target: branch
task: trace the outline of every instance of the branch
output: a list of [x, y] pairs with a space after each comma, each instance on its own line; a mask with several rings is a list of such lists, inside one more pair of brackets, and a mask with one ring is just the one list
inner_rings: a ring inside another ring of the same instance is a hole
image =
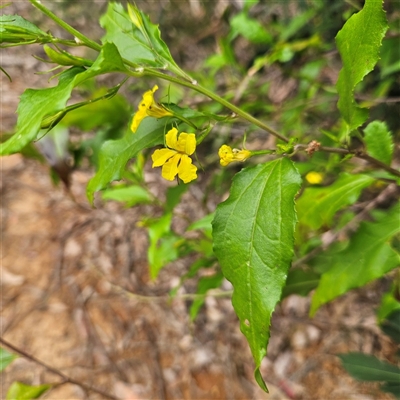
[[310, 150], [310, 144], [306, 145], [302, 144], [295, 145], [295, 150], [304, 150], [311, 155], [315, 151], [323, 151], [327, 152], [340, 154], [345, 155], [351, 155], [358, 158], [362, 159], [374, 165], [380, 169], [386, 170], [390, 173], [395, 176], [400, 177], [400, 171], [395, 169], [375, 158], [370, 156], [367, 154], [359, 150], [355, 151], [347, 150], [349, 149], [322, 146], [319, 146], [318, 142], [312, 141], [314, 147]]
[[4, 339], [4, 338], [0, 336], [0, 343], [1, 343], [16, 353], [25, 358], [46, 369], [50, 372], [61, 377], [64, 381], [60, 384], [65, 384], [70, 383], [79, 386], [85, 390], [90, 391], [96, 393], [100, 395], [104, 398], [107, 398], [113, 400], [120, 400], [116, 396], [112, 395], [101, 390], [85, 384], [67, 376], [56, 368], [50, 366], [39, 360], [35, 357], [18, 348]]
[[333, 243], [337, 240], [337, 238], [352, 231], [353, 232], [357, 229], [360, 222], [368, 215], [371, 210], [375, 209], [378, 205], [384, 201], [398, 190], [396, 184], [390, 184], [374, 199], [366, 205], [360, 213], [359, 213], [341, 229], [336, 232], [328, 231], [323, 235], [327, 234], [328, 238], [324, 243], [310, 251], [309, 253], [292, 263], [292, 268], [296, 268], [307, 262], [313, 258], [321, 252], [325, 250]]

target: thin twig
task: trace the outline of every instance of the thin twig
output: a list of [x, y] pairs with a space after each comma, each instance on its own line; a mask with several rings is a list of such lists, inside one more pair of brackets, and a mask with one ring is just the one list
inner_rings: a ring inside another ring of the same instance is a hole
[[[400, 177], [400, 171], [395, 169], [375, 158], [370, 156], [364, 152], [356, 151], [352, 151], [347, 149], [341, 148], [322, 146], [318, 147], [318, 151], [322, 151], [339, 154], [346, 155], [351, 155], [358, 158], [362, 159], [374, 165], [379, 168], [387, 171], [396, 176]], [[295, 150], [307, 150], [310, 145], [298, 144], [295, 146]]]
[[27, 353], [23, 350], [17, 347], [10, 343], [0, 336], [0, 343], [1, 343], [16, 353], [40, 366], [41, 366], [50, 372], [62, 378], [63, 380], [62, 384], [67, 384], [67, 383], [76, 385], [87, 391], [90, 391], [99, 394], [104, 397], [110, 399], [115, 400], [119, 400], [117, 397], [101, 390], [93, 387], [81, 382], [69, 377], [62, 372], [55, 368], [46, 364], [30, 354]]

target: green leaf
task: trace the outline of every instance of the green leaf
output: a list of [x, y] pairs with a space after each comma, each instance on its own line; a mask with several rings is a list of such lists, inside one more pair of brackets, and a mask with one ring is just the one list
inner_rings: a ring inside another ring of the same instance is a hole
[[86, 80], [100, 74], [117, 71], [124, 72], [125, 68], [116, 48], [113, 44], [105, 44], [102, 49], [98, 57], [92, 66], [86, 70], [80, 67], [74, 67], [69, 69], [60, 75], [58, 86], [46, 89], [27, 89], [22, 96], [17, 110], [18, 118], [16, 132], [10, 139], [0, 145], [0, 155], [5, 155], [14, 153], [19, 151], [27, 144], [36, 138], [40, 130], [42, 121], [46, 117], [51, 116], [64, 109], [74, 87]]
[[394, 395], [396, 399], [400, 399], [400, 383], [398, 382], [387, 382], [381, 386], [381, 390], [385, 392], [390, 393]]
[[381, 323], [393, 312], [399, 310], [400, 312], [400, 301], [398, 300], [400, 297], [399, 289], [397, 285], [393, 284], [391, 290], [383, 294], [380, 305], [376, 313], [377, 314], [378, 322]]
[[389, 165], [391, 164], [394, 147], [392, 135], [387, 126], [385, 122], [377, 121], [372, 121], [364, 130], [364, 139], [367, 149], [367, 153], [371, 156]]
[[343, 366], [351, 376], [359, 380], [368, 381], [383, 381], [391, 383], [399, 383], [400, 377], [400, 368], [384, 361], [378, 359], [374, 356], [361, 353], [349, 353], [347, 354], [339, 354], [338, 356], [341, 360]]
[[289, 271], [285, 287], [283, 289], [282, 294], [282, 298], [286, 297], [292, 294], [297, 294], [303, 296], [307, 296], [309, 292], [317, 287], [319, 282], [320, 275], [312, 271], [306, 271], [299, 269], [295, 269]]
[[338, 107], [340, 112], [347, 124], [349, 133], [350, 132], [362, 125], [368, 117], [368, 110], [358, 107], [354, 99], [354, 90], [357, 84], [362, 81], [367, 74], [372, 71], [379, 58], [379, 50], [384, 36], [388, 27], [385, 13], [382, 7], [382, 0], [366, 0], [364, 7], [361, 11], [351, 16], [336, 36], [336, 43], [342, 59], [343, 65], [337, 83], [337, 88], [339, 96]]
[[313, 229], [318, 229], [324, 225], [330, 225], [332, 219], [336, 212], [344, 207], [356, 202], [362, 190], [374, 182], [372, 177], [365, 175], [353, 175], [342, 173], [337, 181], [330, 186], [319, 188], [310, 187], [305, 189], [303, 193], [297, 202], [297, 211], [300, 224], [308, 226]]
[[25, 42], [30, 43], [35, 41], [43, 43], [50, 42], [52, 38], [51, 35], [46, 34], [46, 33], [30, 22], [23, 18], [18, 15], [0, 15], [0, 43], [23, 43]]
[[159, 271], [168, 263], [178, 258], [178, 253], [177, 244], [182, 240], [171, 233], [170, 227], [172, 219], [172, 213], [167, 213], [158, 219], [147, 223], [149, 235], [150, 243], [148, 251], [148, 255], [151, 279], [155, 279], [158, 275]]
[[141, 204], [150, 203], [152, 199], [149, 193], [143, 188], [139, 186], [133, 185], [132, 186], [122, 187], [116, 187], [105, 190], [102, 194], [103, 200], [113, 200], [126, 203], [126, 207], [132, 207], [137, 204]]
[[294, 231], [296, 220], [294, 198], [301, 185], [301, 178], [292, 161], [286, 158], [281, 158], [274, 161], [244, 169], [235, 176], [229, 198], [218, 206], [213, 223], [214, 251], [219, 261], [224, 275], [232, 284], [234, 288], [232, 303], [240, 321], [241, 330], [248, 340], [256, 366], [255, 379], [263, 390], [267, 389], [260, 372], [261, 362], [266, 353], [270, 332], [270, 320], [276, 304], [281, 298], [282, 289], [286, 282], [287, 272], [293, 255]]
[[398, 308], [394, 311], [388, 316], [386, 318], [381, 325], [381, 328], [383, 332], [392, 338], [395, 342], [400, 343], [400, 309]]
[[118, 140], [110, 140], [105, 142], [101, 148], [99, 156], [99, 168], [94, 177], [89, 182], [87, 188], [87, 196], [90, 202], [93, 203], [94, 193], [105, 188], [112, 181], [121, 179], [121, 177], [127, 162], [143, 149], [155, 146], [163, 143], [164, 138], [165, 122], [151, 118], [145, 118], [141, 123], [138, 129], [134, 134], [129, 130], [124, 137]]
[[51, 387], [50, 383], [36, 386], [32, 386], [24, 384], [20, 382], [13, 382], [8, 391], [6, 396], [6, 400], [29, 400], [38, 398]]
[[0, 348], [0, 371], [4, 370], [14, 359], [18, 358], [18, 356], [14, 354], [10, 353], [6, 350], [2, 348]]
[[235, 15], [230, 21], [231, 28], [234, 35], [240, 34], [248, 40], [253, 43], [269, 44], [272, 40], [272, 37], [258, 21], [248, 16], [247, 12], [242, 12]]
[[328, 268], [327, 272], [322, 274], [321, 280], [312, 299], [310, 314], [314, 315], [317, 309], [322, 305], [345, 293], [351, 289], [363, 286], [369, 282], [382, 276], [399, 265], [400, 260], [400, 256], [390, 245], [390, 239], [400, 231], [399, 217], [400, 213], [400, 202], [378, 222], [366, 222], [362, 223], [359, 229], [352, 237], [347, 247], [340, 251], [329, 250], [325, 252], [323, 256], [316, 259], [324, 264], [324, 268]]
[[[207, 293], [211, 289], [219, 288], [224, 278], [223, 273], [217, 273], [217, 274], [200, 278], [197, 287], [196, 294], [202, 295]], [[196, 298], [193, 302], [189, 310], [190, 320], [193, 321], [195, 320], [200, 310], [204, 303], [205, 299], [204, 297], [200, 298]]]
[[167, 46], [160, 37], [160, 33], [157, 25], [152, 24], [147, 16], [135, 6], [128, 4], [129, 14], [121, 4], [111, 2], [108, 6], [107, 12], [101, 17], [100, 22], [101, 26], [106, 30], [106, 35], [102, 38], [103, 42], [109, 41], [115, 44], [119, 50], [123, 58], [139, 66], [168, 69], [180, 75], [184, 74], [175, 63], [171, 55]]
[[179, 185], [172, 187], [168, 188], [166, 195], [165, 211], [168, 212], [172, 212], [175, 207], [179, 204], [181, 197], [187, 190], [189, 186], [184, 184], [179, 184]]
[[28, 89], [23, 93], [17, 110], [18, 118], [16, 132], [10, 139], [0, 145], [0, 155], [5, 155], [14, 153], [19, 151], [31, 141], [35, 139], [40, 129], [42, 119], [47, 115], [52, 115], [65, 107], [66, 103], [70, 96], [74, 83], [74, 79], [78, 76], [83, 73], [84, 69], [79, 67], [75, 67], [66, 71], [60, 76], [58, 85], [52, 88], [36, 90], [37, 89]]

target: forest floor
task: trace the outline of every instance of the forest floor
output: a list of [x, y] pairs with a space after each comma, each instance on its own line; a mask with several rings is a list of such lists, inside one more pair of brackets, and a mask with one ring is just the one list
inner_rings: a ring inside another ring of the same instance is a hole
[[[93, 169], [83, 167], [72, 172], [71, 195], [61, 186], [53, 186], [48, 166], [19, 155], [0, 158], [1, 176], [1, 334], [4, 339], [75, 380], [102, 390], [121, 399], [190, 399], [194, 400], [229, 399], [385, 400], [393, 398], [379, 391], [379, 385], [354, 381], [342, 368], [336, 354], [358, 350], [391, 360], [397, 346], [377, 328], [375, 310], [387, 285], [384, 279], [351, 292], [322, 308], [312, 320], [308, 315], [311, 297], [289, 296], [279, 305], [273, 317], [270, 344], [261, 371], [270, 390], [269, 395], [259, 389], [253, 378], [253, 361], [229, 299], [209, 296], [195, 321], [191, 322], [188, 314], [190, 285], [182, 287], [174, 300], [168, 300], [168, 294], [188, 267], [184, 262], [173, 263], [162, 270], [156, 282], [149, 280], [147, 258], [148, 233], [139, 224], [143, 215], [151, 213], [150, 207], [125, 208], [115, 202], [99, 203], [95, 209], [89, 206], [85, 195], [86, 185], [93, 174]], [[1, 76], [1, 110], [2, 132], [12, 131], [16, 119], [15, 112], [19, 96], [30, 78], [29, 87], [35, 86], [37, 77], [32, 74], [38, 61], [27, 57], [26, 53], [8, 49], [2, 56], [2, 66], [12, 73], [13, 83]], [[17, 380], [29, 384], [54, 383], [62, 380], [47, 369], [21, 356], [2, 372], [0, 397], [4, 398], [10, 384]], [[102, 399], [106, 397], [73, 384], [63, 384], [46, 393], [42, 398], [54, 400]], [[182, 200], [182, 209], [196, 209], [196, 194], [191, 187]], [[149, 169], [146, 178], [158, 184], [158, 174]]]

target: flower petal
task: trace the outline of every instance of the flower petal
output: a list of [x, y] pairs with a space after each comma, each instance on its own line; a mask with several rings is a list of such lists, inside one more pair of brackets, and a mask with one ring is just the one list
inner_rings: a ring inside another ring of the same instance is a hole
[[233, 154], [232, 149], [231, 147], [226, 145], [222, 145], [219, 150], [218, 152], [220, 159], [220, 163], [222, 166], [226, 166], [233, 161]]
[[179, 134], [179, 136], [176, 149], [178, 151], [184, 153], [188, 155], [192, 155], [194, 152], [196, 148], [196, 139], [195, 134], [191, 133], [191, 134], [183, 132]]
[[178, 163], [182, 156], [181, 154], [177, 153], [165, 163], [162, 168], [162, 176], [164, 179], [172, 181], [174, 179], [178, 172]]
[[138, 106], [138, 110], [135, 114], [131, 124], [131, 129], [133, 133], [135, 133], [141, 121], [147, 116], [147, 112], [154, 102], [154, 100], [153, 95], [156, 90], [158, 90], [158, 86], [156, 84], [151, 90], [147, 91], [143, 94], [142, 99], [139, 105]]
[[178, 131], [176, 128], [172, 128], [171, 131], [170, 129], [166, 135], [166, 145], [171, 149], [178, 150], [177, 147], [177, 137]]
[[189, 156], [185, 155], [181, 155], [181, 160], [178, 167], [178, 175], [181, 180], [185, 183], [187, 183], [197, 178], [197, 168], [196, 166], [192, 164], [192, 160]]
[[164, 148], [165, 149], [159, 149], [155, 151], [152, 155], [153, 164], [152, 167], [158, 167], [164, 165], [167, 161], [169, 159], [178, 153], [176, 151]]

